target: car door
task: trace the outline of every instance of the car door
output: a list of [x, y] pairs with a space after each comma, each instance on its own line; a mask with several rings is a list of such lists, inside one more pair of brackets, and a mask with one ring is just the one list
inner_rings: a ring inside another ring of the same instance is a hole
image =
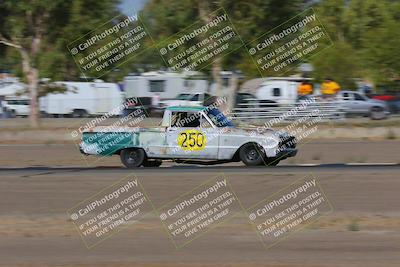
[[203, 113], [199, 112], [189, 112], [179, 111], [177, 112], [172, 112], [171, 121], [171, 126], [166, 130], [167, 148], [167, 153], [169, 157], [183, 159], [217, 159], [218, 153], [218, 132], [209, 121], [205, 118]]
[[346, 113], [355, 113], [356, 106], [354, 102], [354, 98], [353, 93], [347, 92], [342, 92], [342, 98], [344, 109]]
[[367, 114], [369, 111], [369, 104], [366, 98], [362, 95], [358, 93], [354, 93], [354, 103], [356, 110], [357, 113], [360, 114]]

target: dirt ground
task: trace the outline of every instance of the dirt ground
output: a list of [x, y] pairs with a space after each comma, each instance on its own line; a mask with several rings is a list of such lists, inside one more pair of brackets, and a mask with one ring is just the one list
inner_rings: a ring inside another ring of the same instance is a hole
[[[103, 169], [72, 171], [0, 171], [0, 266], [153, 266], [244, 266], [297, 267], [336, 266], [363, 267], [376, 266], [395, 267], [400, 261], [400, 214], [398, 209], [400, 182], [398, 169], [367, 170], [353, 169], [319, 169], [313, 174], [319, 181], [333, 207], [333, 211], [316, 222], [297, 232], [269, 249], [263, 247], [244, 214], [240, 214], [212, 230], [178, 251], [171, 242], [156, 215], [148, 216], [139, 223], [128, 227], [88, 251], [65, 212], [76, 204], [132, 172], [128, 171], [124, 173]], [[244, 208], [248, 208], [296, 180], [311, 174], [304, 172], [279, 171], [258, 169], [248, 171], [244, 168], [233, 170], [219, 169], [229, 180]], [[135, 172], [152, 201], [156, 209], [217, 174], [214, 170], [198, 168], [177, 171], [173, 167], [161, 172], [149, 171], [145, 169]]]
[[[40, 129], [31, 129], [26, 118], [17, 118], [15, 119], [0, 119], [0, 144], [72, 144], [75, 142], [79, 142], [80, 134], [75, 135], [82, 127], [96, 121], [95, 118], [76, 119], [74, 118], [42, 119]], [[313, 140], [329, 139], [344, 140], [393, 140], [400, 139], [400, 117], [394, 117], [387, 120], [373, 121], [367, 118], [349, 119], [342, 121], [335, 121], [323, 122], [316, 124], [317, 130], [305, 138], [302, 142], [307, 142]], [[147, 118], [134, 125], [139, 127], [156, 126], [160, 124], [162, 118]], [[255, 127], [262, 126], [262, 122], [253, 121], [235, 121], [235, 123], [241, 127]], [[111, 118], [94, 125], [108, 126], [121, 121], [116, 118]], [[292, 124], [287, 124], [276, 125], [272, 128], [287, 131], [293, 131], [287, 129]]]
[[[96, 266], [125, 267], [129, 266], [162, 267], [178, 266], [288, 267], [398, 267], [400, 260], [400, 214], [398, 204], [400, 200], [400, 170], [398, 166], [373, 167], [373, 163], [400, 163], [400, 139], [386, 134], [388, 124], [381, 128], [357, 128], [356, 137], [361, 132], [371, 137], [351, 138], [352, 128], [339, 130], [334, 130], [347, 138], [311, 138], [300, 143], [298, 156], [281, 162], [278, 168], [246, 168], [240, 163], [225, 164], [218, 167], [205, 168], [193, 166], [176, 167], [174, 162], [165, 162], [160, 169], [142, 168], [133, 171], [122, 168], [118, 156], [100, 158], [82, 156], [66, 130], [72, 119], [46, 121], [45, 130], [32, 131], [23, 127], [24, 122], [11, 120], [0, 128], [0, 266], [22, 267], [57, 266], [71, 267]], [[245, 209], [266, 198], [298, 179], [312, 175], [318, 179], [333, 207], [332, 212], [267, 250], [260, 242], [245, 213], [240, 213], [181, 249], [176, 249], [166, 233], [156, 213], [125, 229], [90, 250], [86, 248], [66, 212], [78, 203], [128, 175], [136, 175], [148, 193], [156, 209], [207, 180], [221, 173], [227, 177]], [[354, 163], [370, 165], [351, 168], [335, 166], [336, 163]], [[300, 164], [333, 164], [314, 167], [294, 167]]]
[[[324, 164], [347, 163], [399, 163], [400, 159], [400, 140], [338, 140], [312, 140], [300, 143], [298, 147], [299, 151], [296, 157], [282, 161], [279, 165], [288, 164]], [[2, 167], [19, 167], [42, 166], [54, 167], [61, 166], [80, 166], [85, 167], [108, 166], [121, 166], [119, 156], [103, 157], [85, 156], [80, 154], [76, 144], [0, 144], [0, 161]], [[168, 166], [171, 164], [167, 163], [162, 166]], [[242, 165], [240, 162], [233, 165]]]

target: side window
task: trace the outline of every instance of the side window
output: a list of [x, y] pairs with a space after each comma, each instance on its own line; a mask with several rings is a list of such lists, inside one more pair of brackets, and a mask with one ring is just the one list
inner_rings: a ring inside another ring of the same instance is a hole
[[343, 93], [343, 100], [350, 100], [350, 98], [349, 93]]
[[359, 94], [354, 94], [356, 102], [357, 101], [365, 101], [364, 97], [363, 97]]
[[273, 96], [281, 96], [281, 92], [280, 88], [273, 88]]
[[194, 101], [199, 101], [199, 94], [195, 94], [192, 98], [191, 100]]
[[177, 112], [173, 112], [172, 114], [171, 121], [171, 127], [189, 127], [193, 128], [201, 126], [200, 125], [200, 118], [199, 113], [178, 112]]
[[212, 126], [206, 118], [202, 115], [201, 118], [201, 127], [204, 128], [212, 128]]
[[211, 96], [210, 94], [205, 93], [204, 96], [204, 101], [209, 100]]
[[149, 83], [149, 88], [150, 92], [164, 92], [165, 90], [165, 80], [150, 80]]

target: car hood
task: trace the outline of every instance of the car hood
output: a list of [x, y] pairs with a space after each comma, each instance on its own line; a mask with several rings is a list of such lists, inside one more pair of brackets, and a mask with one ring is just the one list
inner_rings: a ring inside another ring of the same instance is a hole
[[275, 130], [270, 128], [260, 127], [225, 127], [221, 128], [224, 132], [229, 133], [241, 135], [257, 136], [258, 135], [262, 136], [265, 135], [275, 135], [277, 136], [281, 134], [281, 132]]

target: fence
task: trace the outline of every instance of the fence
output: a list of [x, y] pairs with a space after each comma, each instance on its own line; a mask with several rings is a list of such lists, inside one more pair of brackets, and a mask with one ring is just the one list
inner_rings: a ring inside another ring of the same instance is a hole
[[311, 116], [309, 117], [318, 116], [325, 120], [341, 120], [345, 118], [345, 113], [341, 107], [341, 101], [317, 101], [313, 99], [301, 101], [294, 104], [263, 103], [253, 99], [248, 99], [246, 103], [238, 104], [231, 114], [234, 120], [251, 120], [274, 119], [278, 118], [282, 121], [292, 121], [302, 117]]

